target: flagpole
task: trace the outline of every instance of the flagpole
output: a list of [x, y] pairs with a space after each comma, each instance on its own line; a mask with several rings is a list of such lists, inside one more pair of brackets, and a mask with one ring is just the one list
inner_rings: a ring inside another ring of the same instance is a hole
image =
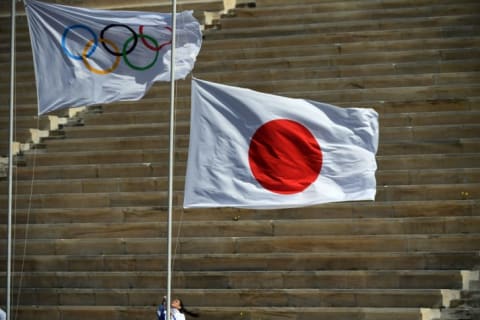
[[174, 137], [175, 131], [174, 127], [175, 119], [175, 63], [176, 35], [176, 0], [172, 0], [172, 31], [171, 54], [171, 64], [170, 87], [170, 121], [169, 144], [169, 162], [168, 195], [168, 235], [167, 246], [168, 246], [167, 261], [167, 315], [166, 319], [170, 320], [171, 310], [171, 294], [172, 272], [172, 238], [173, 194], [174, 152]]
[[14, 88], [15, 82], [15, 36], [16, 38], [15, 29], [16, 9], [15, 0], [11, 0], [11, 45], [10, 90], [10, 109], [9, 122], [10, 126], [9, 131], [9, 146], [8, 169], [8, 224], [7, 239], [7, 274], [6, 303], [6, 312], [7, 316], [6, 320], [11, 320], [11, 293], [12, 245], [12, 213], [13, 201], [12, 197], [13, 189], [13, 142], [14, 120], [14, 96], [15, 92]]

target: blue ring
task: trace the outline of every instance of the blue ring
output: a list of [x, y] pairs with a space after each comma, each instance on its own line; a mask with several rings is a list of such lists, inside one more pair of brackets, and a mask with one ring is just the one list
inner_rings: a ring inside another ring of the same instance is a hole
[[65, 53], [70, 57], [77, 60], [82, 60], [83, 58], [81, 54], [79, 55], [75, 55], [73, 54], [67, 49], [66, 44], [66, 38], [67, 34], [71, 29], [75, 28], [79, 28], [84, 29], [89, 32], [91, 33], [94, 42], [92, 47], [87, 54], [86, 57], [90, 57], [96, 49], [98, 45], [98, 39], [96, 35], [93, 31], [93, 30], [88, 27], [84, 25], [81, 25], [77, 24], [79, 25], [74, 25], [70, 26], [64, 30], [62, 37], [62, 47]]

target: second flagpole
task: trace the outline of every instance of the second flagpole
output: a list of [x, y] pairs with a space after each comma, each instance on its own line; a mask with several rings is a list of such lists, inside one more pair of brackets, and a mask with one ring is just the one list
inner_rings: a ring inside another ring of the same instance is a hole
[[16, 0], [11, 0], [11, 53], [10, 76], [10, 91], [9, 124], [9, 146], [8, 169], [8, 209], [7, 254], [7, 263], [6, 306], [6, 313], [7, 315], [6, 320], [12, 319], [11, 313], [12, 279], [12, 228], [13, 194], [13, 146], [14, 124], [14, 108], [15, 86], [15, 72], [16, 52], [15, 48], [16, 32]]
[[168, 190], [168, 218], [167, 261], [167, 315], [166, 319], [170, 319], [171, 311], [172, 261], [172, 247], [173, 199], [173, 184], [174, 162], [174, 150], [175, 118], [175, 60], [176, 38], [176, 0], [172, 0], [172, 34], [171, 51], [170, 98], [170, 121], [169, 144], [169, 167]]

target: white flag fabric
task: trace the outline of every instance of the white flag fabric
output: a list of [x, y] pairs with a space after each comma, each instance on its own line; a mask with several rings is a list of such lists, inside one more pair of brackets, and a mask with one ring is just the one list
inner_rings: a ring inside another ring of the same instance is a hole
[[299, 207], [331, 202], [362, 200], [374, 200], [376, 192], [375, 172], [377, 168], [375, 156], [378, 146], [378, 115], [375, 110], [366, 108], [342, 108], [318, 102], [266, 94], [247, 89], [192, 79], [190, 139], [184, 197], [184, 208], [213, 207], [232, 207], [260, 209]]
[[[25, 0], [34, 61], [39, 109], [39, 114], [47, 113], [57, 109], [113, 102], [123, 100], [140, 100], [155, 81], [170, 81], [171, 47], [172, 32], [171, 23], [171, 14], [129, 11], [97, 10], [45, 3], [33, 0]], [[177, 14], [175, 79], [183, 79], [191, 72], [201, 47], [202, 39], [200, 25], [193, 15], [192, 11], [185, 11]]]

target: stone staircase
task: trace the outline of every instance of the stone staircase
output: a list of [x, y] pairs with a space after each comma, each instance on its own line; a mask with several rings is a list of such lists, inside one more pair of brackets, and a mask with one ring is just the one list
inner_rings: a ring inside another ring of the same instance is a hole
[[[362, 0], [259, 0], [232, 5], [231, 1], [183, 1], [179, 9], [194, 9], [198, 19], [206, 23], [203, 46], [193, 73], [198, 78], [293, 97], [301, 97], [343, 106], [374, 107], [380, 114], [380, 143], [378, 155], [377, 196], [374, 202], [337, 203], [313, 207], [280, 210], [182, 209], [190, 114], [190, 79], [177, 82], [174, 197], [174, 293], [205, 319], [257, 320], [262, 319], [396, 320], [479, 319], [480, 215], [480, 4], [475, 0]], [[157, 83], [142, 100], [65, 111], [37, 118], [32, 56], [25, 17], [18, 17], [18, 43], [16, 117], [15, 220], [14, 310], [16, 319], [74, 320], [79, 319], [155, 319], [155, 309], [166, 289], [166, 263], [169, 83]], [[0, 74], [0, 155], [7, 156], [8, 100], [8, 72]], [[97, 7], [167, 11], [169, 6], [142, 0], [135, 3], [81, 0], [61, 3]], [[6, 239], [7, 181], [0, 180], [0, 239]], [[8, 27], [0, 36], [0, 65], [8, 70]], [[0, 278], [5, 284], [6, 240], [0, 240]], [[0, 289], [0, 306], [5, 300], [5, 289]], [[9, 20], [5, 13], [0, 23], [5, 27]]]
[[[451, 307], [446, 309], [442, 311], [441, 316], [437, 319], [442, 320], [473, 319], [479, 319], [480, 317], [479, 307], [480, 307], [480, 280], [470, 280], [465, 289], [457, 294], [457, 298], [451, 302]], [[478, 279], [478, 274], [475, 278]]]

